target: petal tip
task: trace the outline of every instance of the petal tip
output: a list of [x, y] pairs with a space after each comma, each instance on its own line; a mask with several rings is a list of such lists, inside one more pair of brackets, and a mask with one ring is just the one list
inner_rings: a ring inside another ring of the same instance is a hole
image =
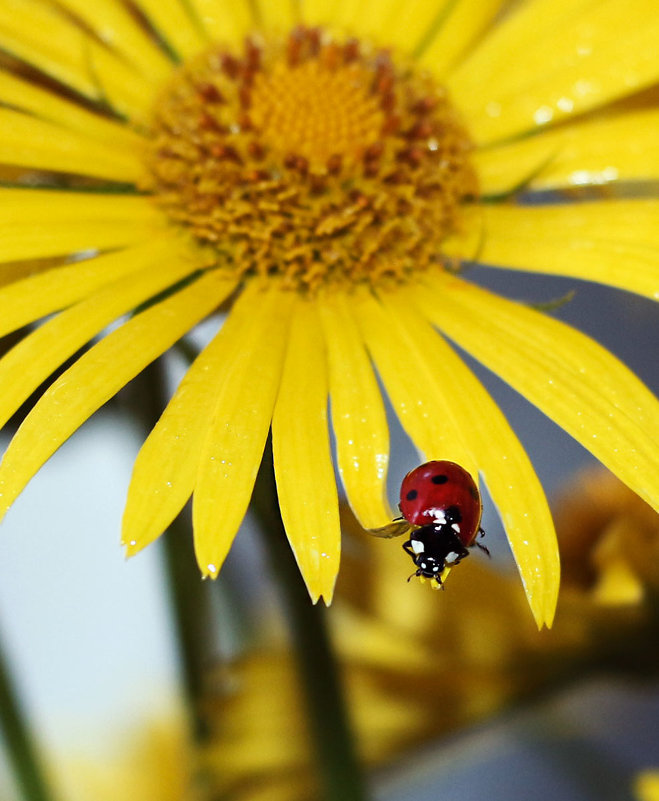
[[214, 562], [208, 562], [205, 564], [199, 564], [203, 579], [207, 579], [209, 578], [214, 580], [218, 577], [219, 573], [220, 566]]

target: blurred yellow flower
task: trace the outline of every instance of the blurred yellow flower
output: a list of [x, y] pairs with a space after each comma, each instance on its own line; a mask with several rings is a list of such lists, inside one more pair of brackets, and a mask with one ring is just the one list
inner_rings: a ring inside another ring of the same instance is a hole
[[648, 770], [640, 773], [635, 782], [635, 793], [639, 801], [659, 801], [659, 770]]
[[537, 624], [552, 623], [560, 572], [554, 530], [542, 488], [519, 441], [501, 412], [445, 338], [455, 341], [543, 410], [649, 503], [658, 505], [658, 403], [638, 379], [592, 339], [543, 314], [479, 288], [458, 275], [464, 262], [572, 276], [659, 299], [657, 197], [556, 204], [518, 203], [516, 189], [530, 193], [657, 179], [656, 134], [659, 111], [651, 88], [659, 78], [659, 10], [654, 0], [610, 0], [606, 3], [522, 1], [506, 14], [504, 0], [342, 2], [217, 0], [136, 0], [134, 15], [119, 1], [0, 0], [0, 47], [7, 55], [0, 73], [0, 163], [37, 172], [41, 189], [15, 183], [0, 190], [3, 232], [0, 248], [0, 336], [47, 317], [0, 360], [0, 419], [3, 423], [58, 366], [124, 315], [139, 310], [93, 345], [46, 391], [15, 434], [0, 468], [0, 489], [3, 512], [61, 443], [136, 374], [220, 306], [229, 311], [225, 324], [190, 369], [138, 455], [124, 517], [123, 541], [131, 555], [158, 537], [192, 495], [196, 554], [203, 574], [216, 576], [245, 513], [270, 425], [279, 498], [288, 537], [313, 600], [331, 600], [340, 560], [339, 513], [326, 414], [330, 397], [338, 467], [350, 504], [365, 527], [383, 526], [392, 517], [384, 493], [389, 451], [388, 430], [376, 370], [407, 433], [426, 458], [450, 459], [483, 477], [502, 517]]
[[137, 801], [200, 801], [203, 797], [194, 778], [195, 764], [194, 752], [186, 738], [184, 721], [181, 716], [171, 715], [139, 730], [131, 731], [119, 741], [117, 748], [103, 754], [102, 758], [95, 759], [87, 755], [77, 757], [61, 752], [51, 767], [52, 785], [57, 788], [59, 797], [72, 801], [114, 801], [119, 798]]
[[[575, 477], [556, 507], [559, 543], [566, 546], [564, 585], [553, 630], [539, 637], [526, 610], [526, 602], [517, 581], [471, 559], [452, 575], [450, 590], [443, 595], [441, 604], [428, 605], [426, 588], [416, 584], [406, 585], [397, 580], [403, 555], [380, 540], [365, 537], [348, 513], [343, 515], [346, 552], [332, 612], [333, 640], [340, 659], [360, 757], [368, 768], [390, 766], [446, 735], [492, 717], [515, 702], [527, 701], [591, 673], [594, 665], [609, 672], [623, 668], [645, 675], [658, 660], [656, 595], [649, 592], [652, 580], [639, 573], [639, 600], [602, 601], [598, 589], [610, 567], [598, 558], [598, 551], [612, 529], [627, 525], [632, 553], [641, 542], [653, 549], [659, 546], [659, 518], [646, 515], [647, 506], [615, 478], [600, 469]], [[257, 801], [268, 798], [297, 801], [316, 797], [312, 754], [294, 660], [286, 644], [272, 640], [270, 620], [262, 621], [270, 643], [261, 650], [249, 652], [218, 671], [206, 712], [213, 735], [203, 758], [211, 788], [237, 801]], [[655, 801], [649, 790], [656, 779], [650, 775], [642, 779], [641, 801]]]

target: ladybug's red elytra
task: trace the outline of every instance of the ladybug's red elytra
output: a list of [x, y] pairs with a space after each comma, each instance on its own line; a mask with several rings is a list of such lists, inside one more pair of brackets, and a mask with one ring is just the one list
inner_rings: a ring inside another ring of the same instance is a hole
[[488, 549], [476, 541], [477, 536], [485, 534], [481, 527], [482, 503], [479, 491], [471, 475], [458, 464], [448, 461], [429, 461], [412, 470], [403, 479], [400, 496], [400, 510], [405, 520], [413, 527], [408, 540], [403, 545], [404, 550], [410, 554], [417, 569], [413, 575], [434, 579], [441, 585], [441, 575], [446, 567], [455, 565], [468, 555], [470, 547], [477, 546], [489, 555]]

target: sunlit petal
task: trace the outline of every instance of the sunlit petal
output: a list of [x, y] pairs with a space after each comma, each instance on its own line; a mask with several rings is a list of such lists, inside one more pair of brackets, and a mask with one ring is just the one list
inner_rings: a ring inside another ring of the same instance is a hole
[[659, 439], [659, 403], [640, 380], [610, 353], [584, 334], [550, 317], [466, 283], [457, 278], [437, 274], [428, 283], [442, 299], [441, 305], [433, 304], [433, 294], [418, 293], [425, 314], [443, 331], [527, 398], [588, 449], [615, 474], [652, 506], [659, 508], [659, 467], [656, 456]]
[[332, 422], [336, 440], [337, 464], [350, 505], [363, 526], [367, 528], [374, 528], [385, 525], [393, 516], [386, 500], [386, 481], [389, 456], [389, 434], [385, 410], [379, 387], [347, 299], [338, 293], [328, 293], [321, 303], [320, 308], [328, 353]]
[[331, 602], [339, 565], [341, 538], [338, 509], [338, 497], [330, 448], [327, 413], [328, 389], [327, 364], [324, 342], [316, 305], [310, 302], [299, 301], [294, 310], [285, 360], [272, 422], [272, 442], [274, 466], [280, 509], [288, 538], [312, 600], [316, 602], [321, 596], [328, 606]]
[[345, 18], [355, 4], [349, 0], [337, 0], [330, 5], [324, 0], [300, 0], [299, 2], [301, 19], [307, 24], [312, 25], [324, 25], [332, 27], [337, 26], [341, 28], [345, 28]]
[[[167, 406], [138, 453], [129, 487], [122, 527], [122, 544], [126, 547], [128, 555], [132, 555], [160, 536], [178, 514], [192, 494], [198, 471], [201, 449], [212, 421], [216, 398], [225, 377], [229, 360], [234, 356], [235, 344], [241, 340], [243, 331], [252, 318], [255, 299], [260, 293], [252, 286], [245, 289], [235, 303], [229, 316], [217, 335], [193, 362]], [[227, 295], [233, 285], [227, 283], [220, 291]]]
[[[146, 196], [115, 194], [98, 194], [74, 191], [11, 187], [13, 188], [0, 188], [0, 225], [12, 226], [17, 225], [32, 225], [36, 235], [38, 227], [45, 225], [67, 225], [73, 222], [90, 223], [106, 222], [121, 225], [131, 222], [144, 223], [164, 220], [163, 215]], [[3, 246], [5, 241], [3, 231], [2, 240]]]
[[477, 475], [477, 465], [465, 441], [464, 435], [453, 416], [451, 403], [447, 403], [446, 396], [447, 387], [444, 377], [436, 374], [428, 363], [425, 354], [427, 343], [415, 340], [400, 322], [395, 305], [389, 302], [385, 307], [365, 291], [355, 298], [355, 313], [364, 339], [401, 424], [426, 460], [445, 459], [459, 463], [473, 475]]
[[19, 428], [6, 451], [0, 467], [0, 511], [3, 516], [31, 478], [47, 460], [84, 422], [122, 387], [192, 327], [212, 311], [217, 306], [216, 287], [225, 283], [215, 272], [202, 277], [186, 288], [134, 317], [85, 353], [45, 392]]
[[573, 277], [610, 285], [659, 300], [659, 200], [620, 200], [614, 201], [551, 206], [515, 206], [484, 204], [480, 211], [483, 217], [484, 235], [478, 261], [487, 265]]
[[[126, 153], [142, 151], [144, 144], [144, 138], [128, 127], [107, 117], [91, 112], [80, 105], [7, 72], [0, 70], [0, 100], [4, 103], [60, 126], [61, 128], [73, 130], [78, 134], [102, 142], [106, 152], [113, 148], [115, 158], [120, 164], [127, 161]], [[136, 159], [128, 162], [133, 164], [134, 175], [139, 175], [142, 170]]]
[[154, 80], [160, 81], [165, 80], [171, 71], [171, 63], [123, 4], [114, 0], [94, 0], [93, 4], [85, 0], [60, 0], [61, 5], [84, 23], [107, 45], [136, 67], [138, 71]]
[[402, 6], [401, 0], [366, 0], [362, 2], [342, 2], [335, 15], [333, 11], [330, 18], [331, 24], [342, 27], [350, 32], [359, 31], [360, 35], [369, 37], [381, 43], [381, 30], [392, 13], [401, 10]]
[[259, 21], [259, 25], [264, 29], [277, 31], [281, 33], [291, 30], [298, 23], [298, 5], [297, 0], [277, 0], [277, 3], [272, 0], [256, 0], [256, 15]]
[[[449, 0], [410, 0], [403, 2], [393, 3], [388, 14], [382, 14], [379, 9], [374, 14], [372, 10], [370, 18], [382, 20], [377, 31], [380, 41], [386, 42], [406, 53], [415, 53], [424, 42], [431, 37], [433, 32], [445, 18], [452, 4]], [[355, 3], [358, 7], [363, 7], [363, 3]]]
[[450, 3], [441, 22], [420, 53], [419, 64], [438, 76], [443, 77], [485, 30], [504, 4], [505, 0], [460, 0], [460, 2]]
[[18, 166], [80, 174], [122, 182], [134, 182], [142, 175], [144, 169], [139, 159], [139, 152], [123, 149], [119, 150], [110, 144], [102, 143], [49, 122], [10, 109], [0, 108], [0, 126], [2, 130], [0, 141], [0, 162]]
[[532, 189], [591, 186], [599, 186], [622, 181], [647, 181], [659, 179], [659, 112], [654, 108], [600, 118], [575, 121], [571, 124], [545, 130], [536, 135], [478, 151], [473, 154], [474, 165], [478, 173], [481, 193], [485, 195], [506, 194], [521, 186]]
[[32, 0], [7, 0], [0, 5], [0, 47], [32, 64], [39, 69], [86, 95], [95, 98], [100, 96], [99, 87], [89, 69], [88, 35], [68, 20], [52, 6]]
[[162, 82], [154, 81], [153, 76], [141, 74], [117, 56], [112, 51], [92, 40], [91, 43], [85, 45], [86, 53], [86, 63], [97, 87], [99, 95], [118, 113], [141, 125], [145, 125], [150, 121], [154, 97]]
[[189, 11], [189, 7], [185, 0], [170, 0], [166, 3], [156, 0], [138, 0], [137, 5], [162, 36], [167, 43], [179, 57], [184, 58], [194, 55], [206, 45], [207, 41], [201, 30], [201, 26], [195, 21]]
[[0, 296], [0, 336], [5, 334], [79, 300], [124, 275], [159, 264], [170, 254], [180, 252], [180, 239], [174, 236], [160, 236], [141, 245], [73, 264], [56, 268], [24, 279], [4, 288]]
[[219, 389], [209, 431], [200, 454], [199, 469], [193, 500], [193, 522], [195, 534], [195, 548], [200, 568], [205, 575], [216, 576], [224, 560], [247, 509], [266, 440], [280, 380], [293, 294], [274, 290], [266, 291], [254, 304], [252, 319], [245, 330], [235, 331], [228, 345], [231, 355], [227, 359], [224, 380]]
[[[557, 12], [570, 23], [539, 27], [540, 35], [534, 43], [530, 38], [520, 50], [515, 36], [505, 34], [514, 28], [516, 34], [530, 28], [518, 31], [512, 17], [509, 25], [502, 24], [499, 37], [493, 37], [455, 72], [449, 76], [448, 85], [467, 119], [472, 134], [479, 144], [506, 138], [600, 106], [653, 84], [659, 77], [659, 62], [655, 56], [655, 44], [659, 36], [659, 16], [654, 0], [608, 0], [601, 3], [581, 3], [579, 9]], [[528, 15], [532, 23], [534, 4], [525, 4], [520, 16]], [[524, 66], [520, 69], [519, 52], [524, 52]], [[484, 75], [497, 76], [495, 81], [483, 80]]]
[[54, 370], [114, 320], [188, 275], [199, 266], [189, 259], [176, 258], [171, 249], [155, 271], [151, 264], [140, 272], [123, 277], [49, 320], [25, 337], [0, 359], [0, 424], [0, 428], [39, 385], [49, 377]]
[[189, 0], [190, 7], [209, 37], [221, 42], [239, 42], [256, 27], [256, 21], [249, 0]]
[[145, 119], [151, 104], [154, 89], [153, 76], [142, 75], [54, 7], [34, 0], [7, 0], [0, 8], [0, 46], [46, 73], [93, 99], [107, 99], [115, 109], [137, 119]]
[[99, 250], [107, 250], [134, 244], [145, 243], [153, 239], [154, 235], [162, 234], [165, 229], [162, 220], [153, 215], [152, 219], [117, 221], [96, 220], [91, 219], [65, 222], [48, 219], [47, 224], [23, 223], [13, 223], [9, 229], [0, 224], [0, 234], [3, 244], [2, 259], [7, 261], [36, 258]]

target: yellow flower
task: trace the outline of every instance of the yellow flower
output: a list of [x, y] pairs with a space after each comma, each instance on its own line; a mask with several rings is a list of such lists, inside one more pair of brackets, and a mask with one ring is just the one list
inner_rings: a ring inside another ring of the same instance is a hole
[[[557, 510], [557, 529], [560, 543], [575, 544], [563, 553], [564, 582], [554, 628], [538, 638], [518, 582], [482, 561], [468, 560], [454, 575], [440, 605], [429, 605], [423, 588], [398, 582], [401, 555], [376, 538], [365, 538], [349, 514], [342, 514], [347, 547], [333, 608], [333, 642], [339, 655], [358, 751], [365, 767], [391, 769], [452, 733], [492, 719], [517, 702], [532, 702], [592, 674], [593, 669], [629, 678], [657, 663], [657, 595], [649, 592], [644, 600], [601, 603], [599, 589], [611, 567], [597, 558], [601, 542], [626, 523], [633, 547], [659, 541], [659, 521], [646, 519], [646, 506], [604, 470], [571, 477]], [[264, 798], [315, 799], [313, 759], [295, 667], [288, 643], [271, 635], [278, 628], [267, 618], [261, 621], [268, 640], [219, 669], [204, 706], [211, 735], [204, 750], [210, 785], [217, 795], [248, 801]], [[648, 770], [637, 781], [637, 796], [644, 801], [659, 801], [657, 775]], [[642, 586], [653, 586], [643, 577]]]
[[180, 715], [171, 715], [137, 728], [133, 723], [108, 753], [96, 758], [89, 754], [72, 754], [63, 747], [50, 758], [52, 783], [58, 790], [58, 796], [73, 801], [112, 801], [117, 798], [130, 798], [136, 801], [198, 801], [205, 797], [194, 777], [196, 759], [192, 745], [186, 740], [184, 722]]
[[656, 299], [659, 295], [657, 204], [655, 197], [542, 205], [516, 202], [515, 190], [554, 190], [657, 179], [656, 134], [659, 111], [651, 88], [659, 79], [659, 15], [655, 1], [519, 2], [509, 14], [501, 0], [436, 4], [422, 0], [336, 3], [232, 0], [137, 0], [135, 16], [120, 2], [1, 0], [0, 47], [9, 54], [0, 75], [0, 163], [34, 171], [47, 188], [2, 188], [0, 335], [50, 316], [0, 360], [0, 416], [4, 422], [56, 367], [130, 310], [140, 310], [90, 347], [43, 395], [16, 434], [0, 466], [0, 489], [4, 511], [61, 443], [123, 385], [218, 307], [230, 310], [219, 333], [195, 361], [138, 456], [125, 510], [123, 540], [130, 555], [158, 537], [193, 493], [195, 548], [203, 574], [216, 576], [244, 516], [270, 424], [279, 497], [286, 530], [313, 600], [331, 600], [340, 552], [338, 505], [325, 411], [329, 396], [342, 485], [360, 521], [371, 529], [391, 519], [384, 492], [389, 448], [387, 424], [375, 368], [405, 429], [426, 458], [453, 459], [483, 477], [503, 520], [537, 623], [553, 620], [559, 572], [555, 535], [542, 488], [522, 447], [498, 407], [444, 338], [453, 340], [521, 392], [592, 452], [639, 495], [656, 506], [659, 487], [657, 402], [635, 376], [591, 339], [543, 314], [479, 288], [458, 275], [463, 261], [564, 275], [609, 284]]
[[648, 770], [644, 771], [637, 776], [634, 785], [635, 794], [639, 801], [657, 801], [659, 798], [659, 770]]

